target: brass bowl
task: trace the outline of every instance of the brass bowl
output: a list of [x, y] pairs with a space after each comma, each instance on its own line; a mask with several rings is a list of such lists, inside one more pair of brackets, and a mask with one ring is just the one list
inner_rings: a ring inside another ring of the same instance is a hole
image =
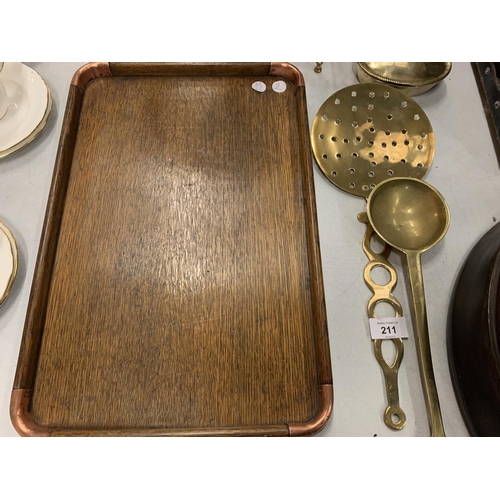
[[451, 72], [452, 62], [357, 62], [357, 74], [358, 80], [362, 83], [384, 83], [392, 86], [402, 91], [408, 96], [413, 96], [425, 93], [446, 77]]

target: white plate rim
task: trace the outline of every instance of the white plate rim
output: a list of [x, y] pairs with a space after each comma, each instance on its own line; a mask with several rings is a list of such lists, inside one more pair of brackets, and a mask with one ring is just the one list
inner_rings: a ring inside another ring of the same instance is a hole
[[44, 128], [47, 122], [52, 109], [52, 95], [50, 89], [45, 81], [36, 70], [22, 63], [17, 63], [24, 66], [35, 73], [38, 76], [45, 86], [47, 90], [46, 97], [47, 98], [45, 111], [40, 120], [28, 135], [23, 138], [17, 143], [4, 150], [0, 150], [0, 158], [3, 158], [12, 154], [20, 150], [32, 142], [41, 132]]

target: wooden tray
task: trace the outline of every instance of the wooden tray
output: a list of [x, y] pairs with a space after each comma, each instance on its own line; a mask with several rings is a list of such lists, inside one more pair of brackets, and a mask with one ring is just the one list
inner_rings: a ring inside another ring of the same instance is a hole
[[[91, 63], [75, 73], [70, 89], [11, 401], [11, 419], [20, 435], [310, 435], [322, 429], [331, 414], [333, 399], [330, 358], [319, 249], [305, 90], [302, 74], [290, 64], [155, 64]], [[286, 91], [279, 93], [271, 88], [275, 81], [285, 81]], [[256, 80], [266, 84], [266, 92], [258, 92], [251, 87]]]

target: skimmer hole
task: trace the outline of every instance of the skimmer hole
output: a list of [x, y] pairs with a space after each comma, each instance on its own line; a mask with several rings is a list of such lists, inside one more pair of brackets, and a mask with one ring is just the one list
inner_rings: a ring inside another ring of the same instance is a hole
[[340, 104], [341, 100], [340, 102], [340, 99], [336, 98], [334, 102], [335, 102], [336, 105]]
[[353, 151], [352, 156], [353, 158], [357, 158], [358, 157], [358, 153], [354, 152]]
[[341, 124], [341, 120], [340, 119], [336, 119], [335, 122], [337, 124]]
[[335, 171], [332, 171], [331, 174], [334, 178], [335, 177], [339, 174]]
[[350, 174], [354, 174], [355, 173], [355, 169], [354, 168], [350, 168], [349, 171]]
[[344, 140], [343, 138], [343, 142], [346, 144], [350, 142], [349, 141], [346, 137]]
[[388, 92], [384, 92], [384, 94], [383, 94], [386, 99], [390, 96], [390, 93]]
[[422, 132], [420, 135], [421, 138], [425, 138], [426, 137], [426, 133]]
[[341, 159], [342, 157], [343, 156], [339, 153], [337, 153], [336, 156], [337, 159]]
[[324, 139], [324, 135], [322, 134], [320, 134], [319, 137], [320, 139]]
[[397, 146], [397, 142], [396, 141], [392, 141], [392, 146], [395, 146], [393, 147]]
[[390, 177], [391, 176], [395, 173], [391, 170], [388, 170], [387, 173]]
[[356, 97], [357, 96], [357, 92], [356, 91], [352, 91], [351, 94], [352, 97]]
[[385, 135], [389, 136], [391, 132], [388, 130], [386, 132], [385, 130]]
[[372, 162], [369, 164], [373, 167], [377, 166], [376, 165], [376, 162]]
[[352, 183], [352, 181], [349, 185], [349, 186], [351, 189], [355, 187], [355, 183]]
[[357, 106], [352, 106], [352, 108], [351, 108], [353, 112], [356, 112], [357, 110]]
[[388, 120], [392, 120], [393, 116], [390, 114], [388, 114], [387, 117]]
[[403, 108], [407, 107], [407, 102], [405, 101], [404, 100], [401, 104], [401, 105]]
[[404, 159], [401, 159], [401, 163], [404, 164], [406, 163], [406, 159], [402, 158]]
[[407, 130], [405, 129], [403, 129], [402, 132], [402, 134], [407, 134]]
[[386, 148], [387, 146], [388, 145], [384, 142], [381, 144], [382, 148]]
[[357, 142], [361, 142], [361, 137], [357, 136], [359, 137], [355, 137], [357, 138], [355, 139]]
[[369, 171], [368, 174], [369, 177], [374, 177], [374, 175], [375, 175], [373, 171]]
[[407, 147], [410, 143], [408, 140], [405, 140], [404, 143]]
[[352, 125], [354, 128], [358, 126], [358, 124], [355, 120], [352, 124]]
[[327, 159], [328, 157], [328, 155], [326, 154], [324, 154], [322, 155], [323, 159]]
[[327, 121], [328, 120], [328, 116], [327, 115], [323, 115], [322, 118], [323, 121]]
[[417, 166], [419, 168], [423, 168], [423, 164], [422, 163], [418, 163]]
[[338, 139], [334, 136], [332, 136], [331, 139], [332, 142], [336, 142], [337, 140]]
[[375, 97], [375, 93], [373, 92], [369, 92], [369, 96], [370, 98], [374, 98]]
[[368, 117], [367, 120], [368, 123], [372, 123], [373, 121], [374, 120], [370, 117]]
[[415, 114], [414, 116], [414, 120], [419, 120], [420, 118], [419, 114]]
[[374, 105], [373, 104], [369, 104], [368, 107], [369, 110], [373, 110], [374, 109]]
[[370, 132], [374, 133], [375, 132], [375, 128], [374, 127], [370, 127], [369, 130]]
[[374, 153], [371, 152], [367, 155], [371, 158], [375, 157], [374, 156]]
[[423, 145], [421, 144], [420, 144], [417, 146], [418, 150], [422, 150], [423, 149]]
[[389, 159], [389, 156], [385, 156], [382, 158], [386, 161], [390, 160]]

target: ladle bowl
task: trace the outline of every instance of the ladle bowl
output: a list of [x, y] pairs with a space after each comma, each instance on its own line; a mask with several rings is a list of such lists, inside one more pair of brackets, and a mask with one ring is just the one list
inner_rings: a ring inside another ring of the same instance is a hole
[[424, 252], [439, 242], [446, 234], [449, 224], [449, 212], [445, 200], [433, 187], [423, 181], [411, 178], [393, 178], [383, 182], [371, 193], [368, 214], [372, 225], [382, 238], [393, 247], [405, 252], [412, 251]]
[[377, 185], [368, 198], [367, 212], [370, 223], [377, 234], [388, 244], [406, 254], [415, 323], [415, 339], [422, 383], [432, 436], [445, 436], [432, 364], [421, 262], [421, 254], [435, 245], [442, 239], [448, 230], [450, 218], [449, 210], [445, 200], [439, 192], [426, 182], [413, 178], [392, 178]]

